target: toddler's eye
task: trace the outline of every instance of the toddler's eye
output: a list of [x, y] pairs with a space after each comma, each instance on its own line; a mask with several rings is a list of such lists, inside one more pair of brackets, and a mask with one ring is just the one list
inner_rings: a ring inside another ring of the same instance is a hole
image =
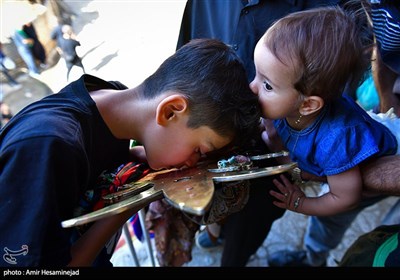
[[264, 89], [267, 91], [272, 91], [273, 89], [271, 85], [266, 81], [263, 82], [264, 86]]

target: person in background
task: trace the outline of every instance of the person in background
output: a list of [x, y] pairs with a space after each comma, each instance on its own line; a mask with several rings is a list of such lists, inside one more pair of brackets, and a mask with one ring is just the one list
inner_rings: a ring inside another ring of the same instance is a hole
[[51, 38], [57, 42], [57, 50], [61, 56], [65, 61], [67, 69], [67, 82], [69, 79], [70, 72], [73, 66], [77, 66], [81, 68], [84, 74], [86, 73], [83, 65], [82, 60], [79, 56], [76, 51], [76, 47], [81, 45], [79, 41], [77, 41], [76, 36], [71, 26], [72, 25], [64, 24], [61, 26], [56, 26], [51, 35]]
[[[97, 264], [104, 266], [111, 265], [109, 260], [118, 239], [113, 237], [121, 227], [138, 209], [133, 209], [95, 222], [76, 240], [74, 230], [61, 228], [61, 222], [74, 216], [74, 212], [86, 190], [90, 189], [95, 185], [100, 174], [105, 170], [111, 170], [116, 166], [145, 156], [148, 166], [154, 170], [194, 166], [203, 156], [230, 145], [238, 145], [247, 140], [243, 135], [251, 135], [258, 126], [261, 114], [256, 96], [249, 89], [245, 69], [234, 51], [221, 41], [208, 39], [200, 39], [189, 42], [164, 61], [156, 71], [135, 88], [128, 88], [115, 80], [109, 82], [90, 75], [84, 75], [58, 92], [29, 105], [17, 113], [0, 131], [0, 209], [2, 216], [0, 223], [0, 246], [5, 252], [0, 262], [0, 266], [62, 267], [69, 266], [79, 267]], [[129, 149], [132, 138], [142, 144], [140, 149]]]
[[376, 40], [377, 48], [374, 49], [372, 61], [372, 71], [380, 102], [379, 107], [379, 112], [386, 113], [389, 109], [393, 108], [393, 112], [400, 118], [400, 46], [399, 42], [400, 24], [400, 8], [399, 3], [394, 3], [395, 1], [379, 0], [381, 1], [364, 1], [365, 5], [369, 10], [371, 20]]
[[28, 74], [37, 79], [41, 73], [36, 61], [38, 57], [43, 67], [45, 66], [44, 50], [42, 45], [38, 39], [36, 32], [32, 23], [28, 23], [15, 30], [12, 39], [17, 48], [19, 54], [24, 61], [28, 68]]
[[[0, 71], [4, 74], [7, 79], [10, 86], [14, 88], [22, 86], [11, 76], [11, 75], [8, 71], [9, 69], [7, 68], [6, 61], [7, 58], [2, 49], [2, 44], [0, 41]], [[15, 65], [14, 66], [15, 68]]]
[[39, 62], [39, 65], [41, 69], [46, 69], [47, 65], [46, 58], [47, 60], [46, 52], [43, 45], [39, 39], [38, 35], [34, 26], [32, 22], [30, 22], [23, 25], [22, 30], [27, 36], [27, 38], [31, 39], [32, 45], [31, 47], [34, 58]]
[[4, 127], [10, 120], [13, 116], [13, 114], [8, 104], [0, 101], [0, 109], [1, 113], [0, 124], [0, 128]]
[[[66, 23], [64, 23], [62, 19], [58, 19], [57, 22], [58, 24], [53, 28], [51, 32], [50, 37], [53, 41], [56, 41], [56, 47], [59, 48], [58, 46], [60, 45], [63, 35], [62, 28]], [[59, 51], [58, 48], [57, 51]], [[69, 23], [68, 25], [70, 25]]]
[[[365, 1], [364, 3], [366, 10], [370, 17], [375, 36], [376, 46], [374, 50], [372, 62], [373, 64], [374, 81], [377, 86], [378, 94], [380, 97], [380, 112], [385, 113], [391, 109], [398, 116], [400, 116], [400, 107], [399, 107], [400, 95], [400, 6], [392, 1], [382, 1]], [[400, 198], [392, 207], [384, 217], [382, 221], [382, 225], [359, 237], [347, 250], [338, 266], [348, 266], [400, 267]]]

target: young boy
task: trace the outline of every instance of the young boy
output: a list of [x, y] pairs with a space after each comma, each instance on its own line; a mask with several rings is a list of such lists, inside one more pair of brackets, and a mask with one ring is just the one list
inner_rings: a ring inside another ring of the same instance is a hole
[[[118, 82], [108, 82], [89, 75], [84, 75], [78, 80], [68, 85], [58, 93], [47, 97], [24, 108], [0, 131], [0, 207], [2, 215], [1, 223], [0, 246], [6, 252], [1, 261], [1, 266], [82, 266], [91, 265], [95, 258], [112, 236], [138, 208], [95, 222], [85, 234], [75, 243], [71, 242], [73, 230], [61, 228], [61, 221], [71, 218], [80, 198], [88, 188], [92, 188], [101, 172], [134, 159], [129, 147], [131, 138], [143, 144], [149, 166], [154, 170], [195, 165], [201, 156], [237, 141], [245, 135], [251, 135], [258, 124], [260, 115], [257, 99], [249, 89], [245, 71], [234, 51], [220, 41], [201, 39], [189, 42], [163, 63], [156, 72], [135, 88], [128, 89]], [[113, 248], [109, 247], [107, 254], [111, 255]]]

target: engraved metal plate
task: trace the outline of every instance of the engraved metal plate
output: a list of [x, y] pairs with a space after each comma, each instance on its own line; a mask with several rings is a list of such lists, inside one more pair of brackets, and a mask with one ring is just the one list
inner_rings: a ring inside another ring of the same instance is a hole
[[297, 164], [295, 163], [289, 163], [287, 164], [269, 167], [252, 169], [250, 170], [245, 170], [236, 172], [232, 172], [215, 175], [213, 176], [213, 180], [216, 182], [229, 182], [242, 180], [253, 179], [262, 177], [269, 176], [285, 172], [290, 170], [297, 166]]
[[142, 182], [135, 182], [130, 184], [126, 184], [121, 188], [120, 189], [122, 190], [103, 196], [102, 198], [104, 201], [106, 205], [112, 204], [132, 196], [139, 194], [139, 193], [148, 189], [152, 187], [154, 184], [149, 181], [144, 181]]
[[61, 223], [62, 227], [67, 228], [71, 227], [85, 224], [107, 217], [124, 212], [125, 211], [136, 207], [140, 208], [144, 207], [153, 201], [160, 199], [163, 195], [161, 190], [156, 191], [153, 187], [149, 189], [144, 191], [137, 195], [128, 198], [119, 202], [110, 205], [98, 210], [81, 216], [66, 220]]
[[[283, 173], [297, 166], [296, 162], [282, 165], [263, 168], [253, 168], [248, 170], [214, 173], [209, 171], [209, 165], [202, 163], [195, 167], [184, 169], [176, 169], [164, 170], [150, 173], [136, 182], [131, 184], [132, 188], [127, 188], [119, 193], [115, 193], [114, 196], [105, 196], [104, 199], [114, 203], [101, 209], [78, 217], [63, 221], [62, 226], [66, 228], [84, 224], [117, 214], [136, 207], [144, 207], [153, 201], [157, 200], [164, 197], [170, 204], [179, 209], [188, 213], [196, 215], [204, 215], [209, 208], [211, 204], [214, 191], [214, 182], [230, 182], [251, 179]], [[139, 192], [137, 195], [134, 191]]]
[[[171, 205], [188, 213], [196, 215], [203, 215], [208, 209], [211, 203], [214, 192], [214, 183], [212, 180], [212, 173], [208, 172], [204, 164], [199, 166], [180, 170], [176, 169], [164, 170], [150, 173], [133, 184], [142, 187], [142, 192], [136, 195], [124, 199], [96, 211], [61, 222], [63, 227], [70, 227], [84, 224], [119, 213], [140, 206], [144, 207], [153, 201], [164, 197]], [[104, 197], [107, 199], [117, 201], [119, 197], [118, 193], [115, 197]], [[149, 185], [151, 189], [146, 189]]]

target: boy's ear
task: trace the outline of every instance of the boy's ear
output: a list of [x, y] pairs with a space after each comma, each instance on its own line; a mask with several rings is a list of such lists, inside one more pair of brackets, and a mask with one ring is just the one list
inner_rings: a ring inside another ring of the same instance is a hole
[[324, 105], [324, 101], [321, 97], [317, 96], [307, 96], [303, 102], [299, 110], [299, 112], [303, 115], [309, 115], [320, 110]]
[[183, 96], [179, 94], [175, 94], [166, 97], [158, 104], [156, 112], [156, 120], [158, 124], [162, 125], [166, 125], [169, 121], [174, 120], [176, 121], [180, 116], [187, 111], [188, 105], [187, 99]]

